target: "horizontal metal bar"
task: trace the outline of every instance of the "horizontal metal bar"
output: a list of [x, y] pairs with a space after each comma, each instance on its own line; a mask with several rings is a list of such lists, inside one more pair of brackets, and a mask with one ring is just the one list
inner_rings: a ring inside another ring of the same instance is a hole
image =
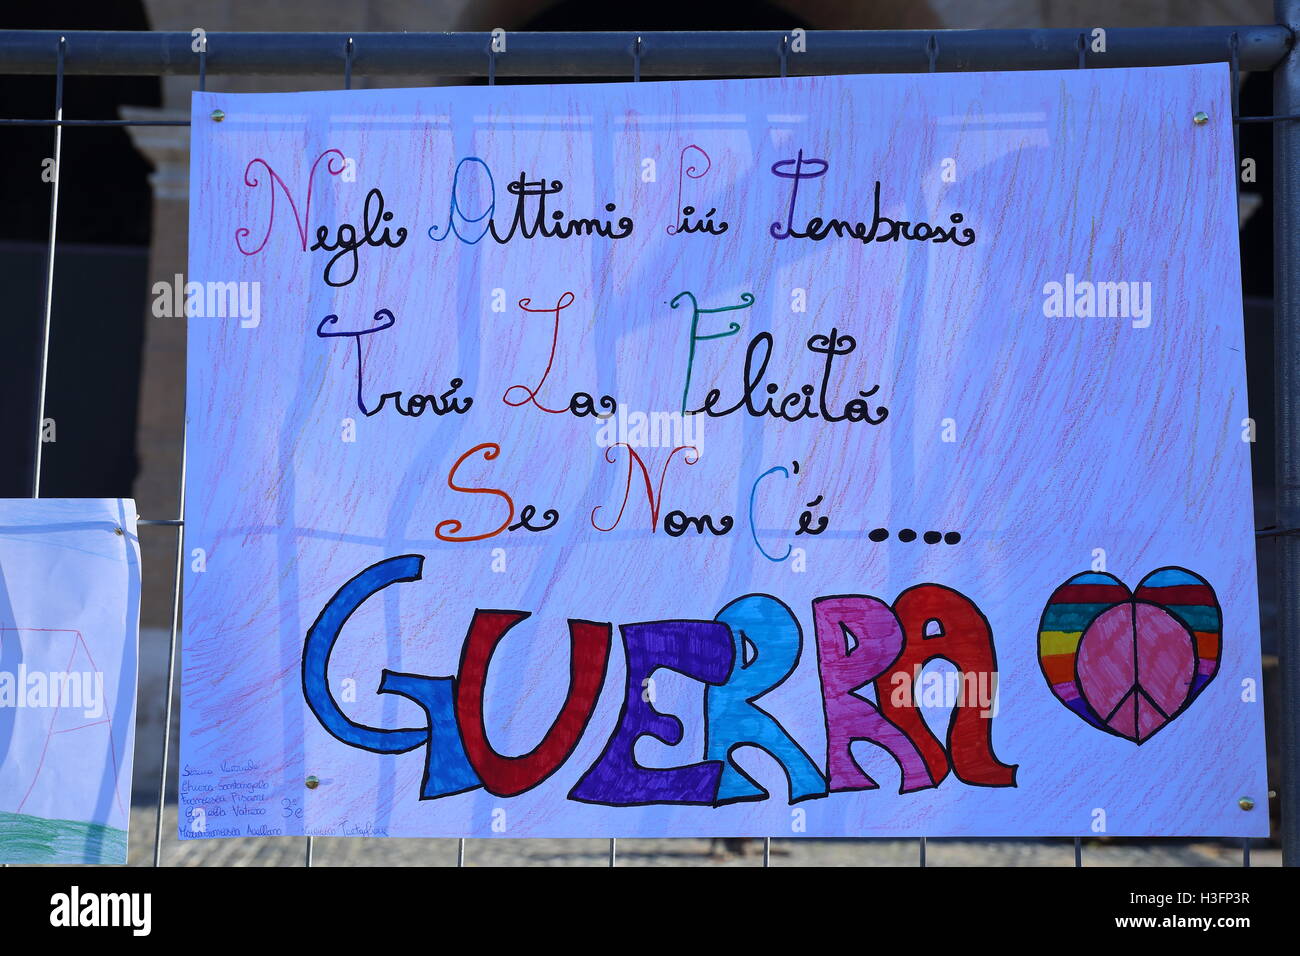
[[37, 118], [0, 118], [0, 126], [27, 126], [98, 127], [170, 126], [190, 126], [190, 120], [136, 120], [114, 119], [64, 119], [60, 120]]
[[[190, 120], [173, 120], [169, 121], [147, 120], [47, 119], [37, 118], [0, 118], [0, 127], [9, 126], [29, 126], [48, 127], [52, 126], [73, 127], [186, 127], [191, 126]], [[1300, 120], [1300, 114], [1283, 116], [1249, 116], [1234, 118], [1233, 123], [1280, 123]]]
[[137, 526], [157, 526], [182, 527], [184, 523], [182, 519], [137, 519]]
[[1256, 537], [1261, 538], [1292, 537], [1300, 535], [1300, 529], [1278, 529], [1272, 527], [1256, 531]]
[[[489, 55], [490, 33], [207, 33], [206, 71], [211, 74], [301, 75], [342, 73], [347, 60], [348, 40], [352, 40], [351, 72], [370, 75], [487, 76], [491, 64], [498, 77], [632, 76], [638, 36], [642, 77], [775, 75], [779, 71], [784, 31], [676, 32], [506, 33], [506, 52]], [[1079, 66], [1079, 39], [1087, 30], [1046, 29], [1038, 30], [884, 31], [808, 31], [805, 53], [791, 49], [786, 58], [789, 75], [922, 72], [929, 70], [931, 37], [937, 42], [937, 71], [1067, 69]], [[70, 75], [198, 75], [201, 61], [188, 32], [104, 31], [0, 31], [0, 74], [53, 74], [60, 35], [67, 38], [65, 70]], [[1150, 66], [1228, 60], [1231, 35], [1237, 34], [1240, 69], [1269, 71], [1288, 53], [1294, 38], [1288, 27], [1271, 25], [1107, 29], [1105, 54], [1084, 50], [1088, 68]]]

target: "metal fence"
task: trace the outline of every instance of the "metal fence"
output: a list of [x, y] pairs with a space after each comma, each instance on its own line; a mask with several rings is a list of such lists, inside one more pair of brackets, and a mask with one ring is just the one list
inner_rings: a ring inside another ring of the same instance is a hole
[[[483, 33], [208, 33], [200, 43], [188, 32], [0, 31], [0, 75], [37, 74], [55, 77], [53, 114], [43, 119], [0, 119], [0, 126], [52, 126], [54, 168], [61, 171], [63, 128], [91, 126], [189, 126], [188, 121], [92, 119], [63, 116], [65, 76], [194, 76], [201, 91], [209, 74], [336, 75], [345, 89], [355, 76], [423, 75], [432, 78], [571, 78], [725, 77], [1129, 67], [1226, 62], [1232, 70], [1234, 123], [1274, 123], [1274, 279], [1276, 522], [1259, 533], [1277, 546], [1278, 602], [1277, 629], [1282, 699], [1280, 792], [1284, 865], [1300, 866], [1300, 524], [1300, 125], [1300, 53], [1294, 45], [1300, 26], [1300, 0], [1275, 0], [1275, 25], [1106, 30], [1106, 53], [1089, 54], [1089, 30], [809, 31], [802, 52], [791, 53], [790, 35], [779, 32], [510, 33], [507, 53], [493, 53], [492, 35]], [[142, 518], [140, 526], [176, 529], [176, 556], [165, 719], [153, 863], [160, 866], [183, 560], [184, 454], [177, 516]], [[33, 497], [41, 493], [41, 427], [45, 414], [59, 203], [58, 176], [52, 186], [45, 270]], [[1272, 71], [1274, 116], [1236, 116], [1241, 71]], [[312, 865], [312, 837], [305, 837], [304, 864]], [[926, 863], [926, 841], [918, 840], [918, 865]], [[617, 863], [617, 841], [610, 839], [608, 863]], [[1082, 865], [1082, 841], [1075, 838], [1075, 866]], [[1243, 841], [1242, 865], [1250, 865], [1250, 843]], [[465, 840], [459, 841], [458, 866], [465, 863]], [[770, 863], [770, 839], [765, 841], [763, 864]]]

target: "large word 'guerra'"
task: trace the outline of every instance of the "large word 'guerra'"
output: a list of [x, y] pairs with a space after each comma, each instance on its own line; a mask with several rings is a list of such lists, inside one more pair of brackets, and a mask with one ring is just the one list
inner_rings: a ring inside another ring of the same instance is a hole
[[[818, 763], [758, 702], [793, 673], [802, 651], [802, 627], [788, 606], [770, 595], [750, 594], [732, 601], [712, 620], [660, 620], [619, 626], [626, 662], [622, 707], [601, 754], [570, 789], [570, 800], [612, 806], [665, 804], [717, 806], [769, 796], [733, 762], [733, 753], [742, 746], [758, 747], [780, 763], [788, 779], [790, 802], [879, 787], [853, 759], [852, 745], [863, 740], [886, 750], [901, 767], [901, 793], [936, 787], [951, 772], [968, 785], [1015, 786], [1016, 766], [1002, 763], [991, 749], [992, 712], [966, 701], [953, 707], [946, 746], [928, 728], [919, 709], [889, 690], [913, 679], [927, 662], [943, 657], [965, 676], [992, 677], [997, 669], [991, 630], [980, 609], [959, 592], [935, 583], [906, 589], [892, 605], [867, 595], [839, 595], [814, 599], [812, 608], [826, 735], [825, 759]], [[348, 581], [328, 602], [306, 636], [303, 653], [303, 687], [307, 703], [324, 728], [344, 744], [381, 754], [398, 754], [424, 747], [425, 767], [420, 799], [433, 799], [480, 788], [500, 797], [516, 796], [541, 784], [565, 763], [590, 725], [606, 678], [612, 643], [612, 624], [570, 619], [570, 673], [565, 701], [539, 744], [525, 755], [505, 756], [492, 749], [484, 721], [484, 692], [490, 660], [503, 638], [530, 615], [525, 611], [477, 609], [470, 624], [457, 676], [430, 676], [382, 671], [377, 692], [403, 696], [417, 703], [428, 718], [424, 727], [397, 729], [372, 728], [348, 718], [333, 695], [326, 676], [331, 652], [347, 620], [366, 600], [389, 585], [421, 579], [423, 556], [406, 554], [379, 562]], [[676, 767], [644, 767], [635, 758], [636, 741], [647, 735], [674, 746], [685, 736], [679, 718], [657, 711], [643, 688], [657, 669], [669, 669], [705, 684], [703, 760]], [[873, 686], [876, 704], [858, 694]]]

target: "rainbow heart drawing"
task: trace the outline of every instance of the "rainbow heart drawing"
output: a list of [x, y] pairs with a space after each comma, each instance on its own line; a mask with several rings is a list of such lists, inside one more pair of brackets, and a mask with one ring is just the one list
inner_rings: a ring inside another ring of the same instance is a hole
[[1133, 593], [1115, 576], [1099, 572], [1078, 573], [1055, 590], [1046, 605], [1039, 628], [1039, 662], [1053, 695], [1081, 718], [1098, 729], [1141, 745], [1188, 708], [1218, 672], [1221, 655], [1222, 613], [1213, 588], [1197, 574], [1179, 567], [1165, 567], [1148, 574]]

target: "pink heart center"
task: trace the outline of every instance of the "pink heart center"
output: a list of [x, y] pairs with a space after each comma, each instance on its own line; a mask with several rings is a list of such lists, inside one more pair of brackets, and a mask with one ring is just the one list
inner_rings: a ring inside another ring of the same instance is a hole
[[1163, 609], [1149, 604], [1127, 602], [1105, 611], [1088, 627], [1081, 638], [1077, 662], [1079, 685], [1088, 703], [1114, 733], [1137, 742], [1144, 741], [1168, 722], [1186, 702], [1196, 671], [1196, 651], [1189, 631], [1175, 618]]

